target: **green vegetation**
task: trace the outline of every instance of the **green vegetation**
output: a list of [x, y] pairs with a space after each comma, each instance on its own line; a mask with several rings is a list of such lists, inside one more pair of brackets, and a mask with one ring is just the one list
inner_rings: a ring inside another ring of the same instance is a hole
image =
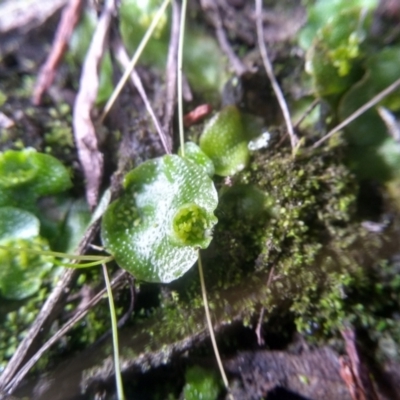
[[235, 106], [227, 106], [213, 117], [206, 125], [200, 139], [200, 148], [213, 162], [216, 174], [222, 176], [227, 176], [232, 175], [241, 170], [247, 165], [249, 157], [249, 151], [247, 146], [247, 142], [240, 112]]
[[19, 151], [10, 150], [0, 154], [0, 260], [0, 290], [3, 297], [11, 299], [22, 299], [30, 296], [38, 291], [44, 278], [53, 264], [52, 257], [40, 254], [41, 251], [47, 251], [49, 247], [47, 240], [41, 236], [40, 222], [35, 213], [39, 215], [37, 204], [38, 199], [43, 196], [58, 193], [67, 189], [71, 184], [68, 172], [60, 162], [49, 155], [38, 153], [33, 148]]
[[[61, 162], [49, 155], [41, 153], [29, 148], [18, 151], [10, 149], [0, 154], [0, 295], [3, 300], [1, 320], [2, 328], [0, 354], [0, 369], [4, 365], [6, 360], [13, 354], [19, 342], [24, 336], [49, 292], [58, 279], [60, 268], [54, 268], [55, 260], [49, 252], [52, 248], [58, 250], [71, 251], [76, 245], [79, 237], [86, 228], [89, 221], [88, 209], [64, 196], [62, 202], [51, 196], [55, 196], [71, 187], [70, 174]], [[45, 197], [50, 206], [44, 207], [39, 202]]]
[[200, 399], [207, 400], [216, 400], [219, 392], [220, 388], [219, 382], [214, 372], [206, 370], [197, 366], [187, 369], [185, 376], [186, 382], [183, 392], [185, 400], [196, 400]]
[[30, 213], [16, 208], [8, 207], [0, 207], [0, 214], [0, 260], [0, 287], [1, 295], [8, 299], [22, 299], [30, 296], [37, 292], [42, 285], [42, 281], [53, 264], [52, 257], [38, 254], [35, 252], [46, 251], [49, 249], [48, 243], [44, 238], [40, 237], [39, 228], [40, 224], [38, 219]]
[[211, 180], [204, 170], [190, 161], [175, 155], [168, 155], [160, 158], [147, 161], [127, 174], [124, 181], [125, 193], [108, 208], [103, 218], [102, 229], [102, 237], [106, 250], [112, 254], [120, 266], [129, 271], [138, 279], [155, 282], [169, 282], [182, 276], [197, 261], [197, 248], [206, 248], [211, 240], [211, 231], [217, 220], [213, 213], [217, 205], [217, 193]]
[[[184, 143], [185, 157], [168, 155], [143, 162], [125, 175], [122, 195], [107, 208], [102, 220], [101, 239], [106, 251], [113, 256], [118, 266], [129, 272], [146, 288], [141, 281], [164, 284], [151, 301], [134, 314], [133, 347], [125, 352], [133, 357], [149, 350], [164, 352], [168, 360], [168, 345], [204, 331], [203, 303], [197, 271], [192, 268], [201, 248], [214, 323], [227, 324], [237, 319], [249, 327], [262, 306], [265, 310], [264, 322], [269, 323], [274, 317], [274, 329], [283, 333], [288, 320], [311, 341], [325, 343], [347, 325], [362, 328], [379, 347], [380, 356], [399, 359], [400, 326], [397, 315], [400, 305], [398, 263], [393, 255], [397, 250], [398, 235], [400, 148], [398, 137], [389, 137], [386, 126], [374, 107], [354, 121], [323, 147], [310, 151], [320, 128], [297, 130], [303, 142], [294, 156], [283, 140], [278, 145], [273, 134], [262, 134], [252, 115], [245, 115], [238, 105], [228, 105], [210, 118], [199, 136], [195, 127], [189, 134], [196, 142]], [[19, 141], [20, 151], [10, 150], [0, 153], [0, 294], [2, 299], [0, 343], [0, 369], [12, 354], [57, 279], [60, 269], [53, 267], [54, 259], [47, 250], [71, 251], [89, 222], [89, 213], [80, 203], [60, 194], [71, 187], [70, 174], [61, 162], [48, 155], [24, 147], [24, 141]], [[360, 0], [355, 2], [321, 0], [308, 7], [309, 20], [298, 41], [307, 50], [301, 90], [329, 105], [329, 116], [318, 121], [327, 130], [344, 119], [399, 77], [400, 50], [398, 40], [383, 50], [369, 34], [377, 1]], [[203, 99], [216, 92], [225, 73], [219, 52], [217, 65], [205, 69], [204, 60], [214, 51], [215, 41], [206, 36], [205, 49], [196, 47], [205, 32], [194, 24], [189, 28], [187, 75], [196, 95]], [[140, 8], [138, 1], [125, 1], [121, 10], [121, 29], [128, 48], [134, 50], [158, 3], [149, 1], [147, 9]], [[62, 351], [84, 348], [108, 328], [108, 310], [99, 306], [71, 335]], [[213, 374], [194, 366], [187, 371], [183, 393], [186, 400], [198, 398], [216, 399], [220, 391], [219, 381]], [[67, 156], [73, 145], [70, 128], [62, 120], [70, 109], [53, 111], [54, 118], [44, 136], [44, 148], [50, 151], [65, 146], [68, 150], [60, 153]], [[144, 63], [153, 65], [155, 75], [165, 61], [170, 29], [170, 14], [164, 18], [143, 59]], [[85, 17], [71, 45], [71, 57], [82, 60], [85, 50], [77, 48], [80, 36], [92, 31], [94, 23]], [[371, 183], [382, 204], [378, 212], [365, 212], [366, 202], [362, 195], [366, 182]], [[73, 296], [83, 287], [100, 285], [99, 270], [86, 271], [79, 276]], [[108, 59], [103, 66], [103, 76], [98, 102], [106, 100], [111, 90], [111, 63]], [[380, 103], [396, 119], [400, 110], [400, 94], [396, 92]], [[379, 227], [375, 231], [366, 229], [362, 223], [370, 219]], [[286, 75], [277, 67], [280, 82], [287, 88]], [[50, 197], [54, 209], [39, 204]], [[64, 311], [72, 311], [76, 304], [68, 303]], [[382, 216], [391, 220], [379, 228]], [[50, 217], [55, 209], [58, 218]], [[122, 294], [119, 302], [127, 301]]]

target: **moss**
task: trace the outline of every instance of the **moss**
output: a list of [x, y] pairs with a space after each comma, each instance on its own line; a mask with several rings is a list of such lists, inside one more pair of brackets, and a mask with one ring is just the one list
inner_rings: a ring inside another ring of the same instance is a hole
[[[63, 268], [59, 268], [48, 272], [42, 279], [42, 285], [39, 291], [29, 298], [23, 301], [11, 301], [1, 298], [0, 305], [0, 323], [2, 327], [0, 331], [0, 374], [26, 334], [53, 288], [58, 283], [60, 274]], [[95, 342], [103, 334], [110, 329], [110, 320], [108, 302], [104, 301], [90, 310], [83, 320], [73, 328], [63, 340], [58, 342], [51, 350], [41, 357], [40, 362], [35, 365], [34, 371], [40, 371], [63, 359], [66, 354], [82, 350]], [[78, 301], [85, 301], [84, 294], [89, 292], [88, 281], [92, 287], [103, 285], [100, 269], [92, 269], [82, 272], [75, 287], [70, 296]], [[69, 301], [65, 306], [60, 319], [55, 321], [45, 339], [49, 339], [71, 315], [76, 309], [77, 301]], [[119, 308], [120, 299], [116, 299], [117, 314], [120, 315], [124, 312]]]
[[30, 325], [33, 322], [36, 315], [48, 293], [46, 289], [42, 289], [35, 297], [35, 299], [22, 305], [19, 307], [20, 302], [9, 302], [2, 300], [2, 305], [0, 311], [1, 324], [2, 328], [0, 332], [0, 371], [2, 371], [6, 365], [9, 358], [13, 355], [21, 340], [25, 336]]

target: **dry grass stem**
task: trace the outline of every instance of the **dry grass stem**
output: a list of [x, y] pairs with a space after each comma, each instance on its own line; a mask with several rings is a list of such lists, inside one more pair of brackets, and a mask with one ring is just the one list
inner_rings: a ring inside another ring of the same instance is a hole
[[267, 50], [264, 39], [264, 33], [262, 19], [262, 0], [256, 0], [256, 22], [258, 43], [263, 63], [268, 77], [271, 83], [274, 92], [276, 96], [284, 117], [287, 129], [290, 139], [292, 150], [295, 151], [297, 146], [298, 140], [293, 127], [288, 107], [286, 101], [284, 97], [281, 89], [278, 83], [274, 74], [272, 65], [269, 59]]
[[[146, 109], [150, 116], [152, 120], [157, 132], [159, 136], [164, 149], [167, 154], [171, 154], [171, 150], [168, 143], [168, 140], [154, 111], [151, 105], [139, 76], [135, 69], [131, 73], [130, 78], [132, 83], [137, 90], [145, 105]], [[129, 65], [129, 58], [126, 50], [120, 38], [119, 38], [114, 41], [113, 46], [114, 53], [116, 58], [122, 67], [123, 69], [127, 69]]]
[[217, 39], [222, 50], [228, 58], [231, 65], [237, 76], [241, 76], [246, 72], [246, 68], [243, 63], [240, 59], [235, 53], [231, 47], [224, 29], [217, 3], [213, 0], [201, 0], [201, 6], [204, 11], [208, 14], [211, 21], [215, 29]]
[[96, 100], [99, 84], [99, 69], [108, 40], [110, 27], [112, 19], [116, 12], [116, 4], [115, 0], [107, 0], [101, 15], [99, 19], [89, 48], [83, 65], [80, 82], [80, 88], [74, 105], [73, 114], [73, 122], [74, 134], [79, 157], [83, 170], [86, 182], [86, 195], [89, 206], [93, 209], [97, 203], [103, 171], [103, 157], [98, 148], [98, 142], [94, 125], [91, 118], [91, 112]]
[[37, 78], [32, 98], [33, 104], [38, 105], [41, 103], [42, 96], [51, 85], [53, 81], [58, 66], [61, 61], [64, 54], [68, 47], [68, 44], [72, 34], [79, 20], [81, 13], [83, 4], [83, 0], [70, 0], [62, 14], [61, 20], [58, 26], [51, 50], [44, 65], [41, 68]]
[[125, 71], [105, 106], [103, 112], [99, 121], [103, 121], [105, 117], [108, 113], [122, 90], [143, 51], [151, 37], [154, 31], [162, 17], [170, 1], [171, 0], [164, 0], [164, 1], [158, 10], [145, 34], [138, 46], [131, 60], [130, 61], [129, 66]]
[[172, 148], [172, 128], [173, 118], [176, 101], [176, 96], [177, 88], [176, 84], [177, 80], [177, 58], [179, 42], [179, 36], [180, 26], [179, 22], [180, 18], [180, 8], [176, 0], [172, 4], [172, 9], [171, 30], [168, 53], [167, 60], [165, 84], [165, 99], [166, 97], [163, 119], [163, 127], [164, 131], [168, 136], [170, 142], [169, 148]]

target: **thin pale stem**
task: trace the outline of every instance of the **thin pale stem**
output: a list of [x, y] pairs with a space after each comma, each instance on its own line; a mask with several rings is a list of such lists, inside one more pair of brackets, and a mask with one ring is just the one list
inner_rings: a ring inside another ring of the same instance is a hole
[[183, 113], [182, 78], [183, 52], [184, 35], [186, 11], [187, 5], [187, 0], [183, 0], [182, 3], [180, 23], [179, 41], [178, 54], [178, 66], [177, 86], [178, 106], [179, 132], [180, 146], [182, 157], [185, 157], [184, 144], [184, 134]]
[[76, 263], [78, 264], [72, 263], [66, 263], [62, 261], [53, 260], [54, 264], [69, 268], [80, 269], [92, 267], [97, 266], [111, 261], [115, 258], [112, 256], [106, 256], [108, 257], [104, 257], [100, 260], [84, 263]]
[[290, 140], [293, 153], [294, 153], [297, 147], [298, 139], [294, 131], [289, 111], [288, 106], [284, 97], [281, 89], [278, 83], [274, 74], [272, 65], [269, 58], [266, 46], [264, 40], [264, 34], [262, 20], [262, 0], [255, 0], [256, 6], [256, 21], [258, 42], [261, 55], [262, 59], [266, 72], [278, 101], [285, 121]]
[[109, 257], [114, 258], [110, 256], [106, 256], [86, 255], [77, 255], [59, 252], [42, 250], [36, 250], [28, 248], [20, 247], [11, 247], [0, 245], [0, 249], [8, 251], [21, 252], [27, 252], [31, 254], [38, 255], [49, 256], [80, 261], [95, 261], [106, 262], [110, 261]]
[[[159, 136], [164, 149], [167, 154], [171, 154], [170, 147], [169, 149], [168, 141], [159, 121], [152, 107], [142, 83], [140, 77], [134, 68], [130, 76], [130, 80], [137, 90], [146, 108], [146, 109], [152, 120], [155, 128]], [[129, 58], [123, 43], [120, 37], [117, 37], [114, 41], [113, 46], [115, 53], [115, 55], [121, 66], [126, 69], [129, 65]]]
[[202, 295], [206, 318], [211, 340], [213, 348], [222, 379], [227, 390], [229, 393], [229, 383], [227, 378], [225, 372], [219, 352], [215, 337], [212, 323], [210, 315], [206, 289], [204, 278], [202, 263], [201, 258], [200, 251], [198, 251], [198, 265]]
[[107, 103], [105, 107], [101, 116], [100, 121], [103, 121], [105, 117], [109, 112], [122, 89], [128, 79], [138, 60], [146, 46], [152, 35], [163, 15], [170, 0], [164, 0], [161, 6], [158, 10], [144, 36], [138, 46], [135, 53], [130, 61], [128, 68], [126, 68], [124, 73], [117, 85], [113, 93]]
[[114, 363], [115, 375], [117, 391], [118, 400], [125, 400], [123, 388], [121, 372], [119, 354], [118, 331], [117, 321], [113, 297], [112, 290], [106, 266], [104, 263], [102, 265], [104, 278], [105, 280], [107, 291], [109, 304], [111, 321], [112, 329], [113, 349], [114, 357]]

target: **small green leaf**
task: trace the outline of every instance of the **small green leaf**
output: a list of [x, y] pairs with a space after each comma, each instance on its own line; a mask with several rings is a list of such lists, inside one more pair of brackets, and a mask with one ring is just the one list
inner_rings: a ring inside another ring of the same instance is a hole
[[9, 299], [22, 299], [30, 296], [37, 292], [41, 286], [43, 277], [52, 268], [52, 257], [43, 255], [31, 254], [28, 250], [45, 251], [49, 250], [46, 240], [40, 237], [26, 239], [12, 239], [2, 243], [0, 250], [0, 292], [1, 296]]
[[372, 11], [364, 18], [364, 12], [362, 8], [355, 7], [353, 8], [345, 9], [328, 19], [327, 23], [318, 30], [312, 45], [309, 49], [306, 56], [306, 70], [312, 77], [314, 82], [314, 86], [319, 96], [325, 96], [342, 93], [358, 80], [362, 70], [361, 62], [363, 58], [362, 44], [365, 38], [367, 30], [372, 18]]
[[216, 175], [227, 176], [232, 175], [241, 170], [247, 165], [249, 158], [249, 153], [246, 136], [244, 132], [241, 114], [236, 106], [227, 106], [213, 117], [206, 126], [200, 138], [200, 149], [213, 161]]
[[[185, 158], [193, 162], [200, 167], [204, 169], [207, 174], [211, 177], [213, 176], [215, 172], [214, 165], [210, 158], [202, 151], [198, 145], [193, 142], [186, 142], [184, 145], [185, 154]], [[181, 149], [179, 149], [178, 154], [181, 155]]]
[[37, 153], [32, 154], [32, 162], [38, 169], [37, 175], [34, 180], [33, 190], [37, 197], [55, 194], [63, 191], [67, 189], [71, 186], [71, 182], [68, 170], [65, 167], [62, 163], [55, 158], [49, 155], [37, 152]]
[[121, 197], [110, 205], [104, 215], [102, 223], [102, 239], [105, 247], [115, 258], [119, 265], [138, 278], [146, 281], [167, 283], [182, 276], [196, 261], [198, 248], [206, 248], [211, 240], [211, 231], [217, 220], [213, 213], [218, 203], [217, 193], [212, 181], [203, 170], [192, 162], [176, 155], [168, 155], [163, 157], [147, 161], [126, 175], [124, 184], [125, 192]]
[[26, 211], [11, 207], [0, 207], [0, 245], [3, 241], [7, 241], [12, 238], [28, 239], [39, 235], [40, 222], [34, 215]]
[[267, 217], [274, 213], [274, 208], [275, 202], [273, 198], [266, 195], [265, 193], [254, 186], [249, 184], [237, 184], [228, 188], [222, 193], [220, 193], [220, 199], [219, 208], [225, 212], [221, 213], [221, 220], [223, 218], [222, 213], [229, 217], [234, 216], [234, 218], [247, 222], [262, 222]]
[[373, 11], [378, 5], [378, 0], [354, 0], [350, 1], [346, 0], [333, 0], [329, 1], [323, 0], [318, 0], [307, 5], [308, 20], [307, 23], [298, 35], [300, 45], [305, 51], [311, 47], [313, 41], [317, 35], [319, 30], [330, 21], [337, 18], [341, 13], [346, 12], [350, 9], [356, 8]]
[[39, 197], [58, 193], [70, 187], [71, 183], [68, 171], [61, 162], [49, 155], [36, 152], [33, 148], [20, 151], [9, 150], [0, 154], [0, 206], [14, 206], [20, 208], [24, 208], [31, 209]]
[[30, 181], [37, 175], [38, 169], [34, 164], [31, 156], [36, 152], [31, 149], [23, 151], [14, 151], [10, 150], [0, 154], [0, 187], [6, 188], [15, 187]]
[[41, 285], [43, 276], [52, 266], [52, 257], [34, 254], [30, 254], [29, 250], [42, 251], [49, 250], [46, 240], [39, 236], [39, 220], [32, 214], [26, 211], [10, 207], [0, 207], [0, 292], [1, 296], [10, 299], [22, 299], [30, 296], [39, 290]]

